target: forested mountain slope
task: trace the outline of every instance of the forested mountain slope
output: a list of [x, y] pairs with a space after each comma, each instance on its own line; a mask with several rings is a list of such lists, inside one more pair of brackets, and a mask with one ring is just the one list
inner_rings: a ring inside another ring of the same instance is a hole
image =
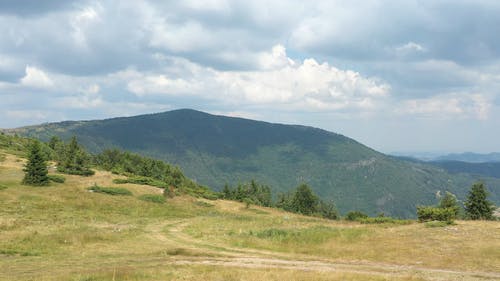
[[[407, 217], [415, 215], [415, 205], [435, 203], [435, 194], [440, 190], [454, 192], [461, 200], [474, 181], [478, 180], [477, 176], [462, 174], [448, 174], [445, 170], [431, 165], [403, 160], [382, 154], [347, 137], [320, 129], [304, 126], [275, 124], [245, 119], [213, 115], [193, 110], [184, 109], [155, 114], [91, 121], [71, 121], [19, 128], [9, 131], [46, 140], [55, 134], [66, 139], [73, 135], [77, 136], [80, 142], [91, 151], [96, 152], [115, 147], [153, 157], [179, 165], [188, 176], [219, 191], [225, 183], [234, 184], [252, 179], [271, 186], [276, 193], [293, 189], [302, 182], [308, 183], [323, 199], [334, 200], [341, 212], [360, 210], [374, 214], [382, 212], [395, 216]], [[486, 178], [487, 185], [492, 193], [492, 200], [498, 204], [500, 196], [500, 180]]]

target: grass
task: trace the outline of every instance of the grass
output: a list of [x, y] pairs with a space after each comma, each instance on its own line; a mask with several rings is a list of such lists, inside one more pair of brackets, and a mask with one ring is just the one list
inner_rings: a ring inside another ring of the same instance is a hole
[[[455, 225], [432, 227], [422, 224], [401, 224], [397, 221], [369, 224], [357, 222], [333, 221], [287, 213], [273, 209], [254, 206], [247, 208], [242, 203], [220, 200], [208, 201], [187, 196], [180, 196], [167, 200], [165, 204], [156, 204], [147, 198], [162, 198], [162, 189], [149, 186], [128, 183], [123, 187], [136, 196], [97, 196], [86, 189], [93, 184], [114, 188], [112, 180], [121, 177], [107, 172], [98, 171], [90, 178], [67, 174], [65, 182], [43, 189], [21, 185], [23, 162], [7, 153], [5, 160], [0, 163], [0, 185], [9, 187], [0, 193], [0, 280], [285, 280], [428, 280], [435, 277], [410, 270], [400, 273], [371, 269], [365, 273], [362, 267], [351, 270], [337, 266], [334, 271], [310, 270], [296, 266], [275, 268], [254, 263], [226, 266], [215, 263], [216, 259], [232, 262], [239, 257], [277, 258], [295, 261], [319, 260], [347, 264], [387, 264], [402, 267], [442, 269], [446, 270], [500, 272], [500, 233], [498, 222], [474, 221], [457, 221]], [[440, 280], [457, 280], [456, 276], [444, 276]], [[196, 262], [192, 264], [182, 264], [186, 261]], [[201, 264], [205, 260], [213, 263]]]
[[444, 227], [452, 225], [456, 225], [457, 224], [452, 221], [430, 221], [425, 223], [425, 226], [430, 228], [437, 227]]
[[[304, 281], [308, 280], [323, 281], [350, 281], [355, 280], [378, 281], [396, 280], [407, 281], [420, 281], [426, 279], [410, 276], [404, 276], [392, 278], [388, 278], [383, 276], [372, 276], [368, 274], [358, 273], [334, 272], [313, 272], [301, 270], [287, 269], [245, 268], [239, 268], [237, 267], [229, 269], [205, 265], [174, 266], [170, 265], [166, 265], [159, 268], [140, 270], [128, 267], [120, 266], [114, 268], [104, 269], [89, 273], [78, 275], [73, 279], [69, 280], [82, 281], [94, 281], [127, 280], [134, 281], [143, 280], [147, 281], [166, 280], [199, 280], [200, 276], [203, 276], [203, 280], [211, 281], [230, 280], [250, 281], [261, 280], [281, 280]], [[68, 280], [62, 278], [53, 280]]]

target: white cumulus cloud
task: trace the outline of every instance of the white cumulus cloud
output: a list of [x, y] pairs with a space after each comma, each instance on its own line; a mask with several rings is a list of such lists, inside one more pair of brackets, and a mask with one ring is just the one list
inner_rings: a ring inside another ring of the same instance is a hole
[[281, 44], [273, 47], [271, 52], [261, 54], [259, 58], [261, 69], [250, 71], [221, 71], [195, 64], [186, 60], [175, 60], [176, 69], [167, 69], [165, 73], [147, 74], [136, 73], [136, 77], [128, 83], [128, 90], [139, 96], [151, 95], [194, 96], [230, 104], [279, 106], [291, 109], [316, 110], [321, 111], [350, 109], [373, 110], [380, 101], [388, 97], [390, 90], [389, 85], [374, 78], [365, 77], [355, 71], [339, 69], [326, 63], [319, 63], [314, 59], [306, 59], [301, 62], [293, 60], [287, 56], [285, 48]]

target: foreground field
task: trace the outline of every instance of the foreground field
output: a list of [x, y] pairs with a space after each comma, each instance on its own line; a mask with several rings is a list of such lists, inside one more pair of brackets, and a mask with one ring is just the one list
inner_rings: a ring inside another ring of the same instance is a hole
[[128, 184], [119, 185], [132, 191], [133, 196], [114, 196], [89, 192], [86, 188], [93, 185], [114, 186], [112, 179], [118, 176], [99, 171], [92, 177], [66, 176], [65, 184], [53, 184], [49, 187], [29, 187], [20, 185], [23, 161], [0, 150], [0, 213], [0, 280], [274, 280], [500, 280], [500, 222], [458, 222], [453, 226], [431, 228], [415, 223], [404, 225], [389, 224], [373, 225], [322, 220], [253, 206], [247, 208], [242, 204], [223, 200], [211, 201], [182, 196], [171, 199], [163, 204], [139, 200], [141, 194], [160, 194], [161, 190], [152, 187]]

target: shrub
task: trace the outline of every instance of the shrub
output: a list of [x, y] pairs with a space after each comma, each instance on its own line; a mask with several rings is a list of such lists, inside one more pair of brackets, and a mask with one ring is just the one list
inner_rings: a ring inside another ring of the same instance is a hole
[[443, 208], [452, 208], [454, 212], [454, 217], [456, 218], [459, 216], [460, 208], [458, 201], [455, 195], [447, 191], [446, 191], [445, 195], [440, 201], [438, 207]]
[[4, 190], [8, 188], [7, 186], [0, 184], [0, 190]]
[[165, 203], [165, 200], [164, 196], [155, 194], [145, 194], [140, 196], [137, 198], [143, 201], [156, 203], [161, 204]]
[[406, 220], [396, 219], [389, 217], [368, 217], [366, 218], [360, 218], [356, 220], [360, 222], [360, 223], [365, 224], [383, 224], [385, 223], [390, 224], [405, 225], [410, 224], [414, 221], [410, 220]]
[[168, 186], [167, 183], [148, 177], [138, 176], [134, 176], [136, 177], [131, 177], [124, 179], [115, 179], [114, 178], [113, 183], [120, 184], [130, 183], [132, 184], [147, 185], [161, 188], [165, 188]]
[[175, 192], [175, 188], [172, 186], [167, 187], [169, 188], [164, 188], [163, 192], [163, 196], [166, 198], [171, 198], [175, 197], [176, 193]]
[[99, 193], [102, 193], [112, 195], [124, 195], [128, 196], [132, 195], [132, 192], [127, 189], [123, 188], [104, 187], [100, 187], [100, 186], [95, 185], [93, 186], [88, 188], [88, 190]]
[[58, 175], [48, 175], [49, 180], [53, 182], [60, 183], [64, 183], [66, 179], [64, 176]]
[[65, 168], [58, 167], [57, 170], [59, 172], [71, 175], [86, 176], [91, 176], [95, 174], [95, 172], [94, 171], [89, 169], [81, 170], [63, 169]]
[[347, 213], [345, 219], [349, 221], [356, 221], [356, 220], [368, 218], [368, 215], [360, 211], [351, 211]]
[[455, 217], [455, 210], [452, 208], [438, 208], [430, 206], [418, 206], [417, 209], [417, 214], [418, 220], [421, 222], [432, 221], [441, 221], [452, 222]]

